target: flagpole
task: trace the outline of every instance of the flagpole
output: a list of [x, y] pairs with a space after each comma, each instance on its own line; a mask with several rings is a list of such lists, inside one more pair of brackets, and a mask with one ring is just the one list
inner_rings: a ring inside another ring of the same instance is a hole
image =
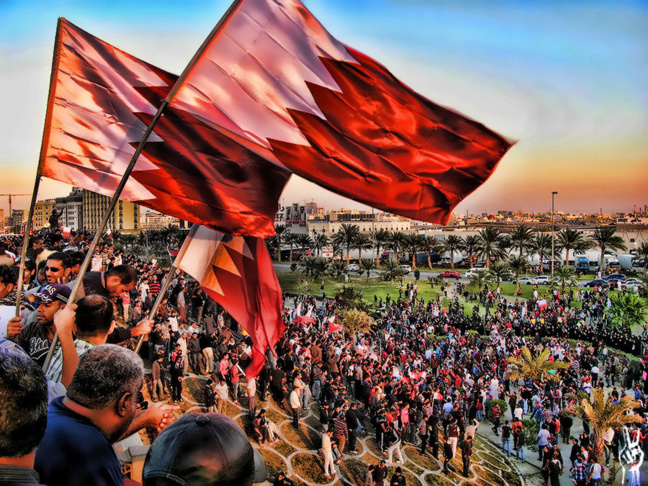
[[[95, 236], [87, 252], [86, 256], [78, 274], [75, 285], [68, 300], [71, 303], [75, 302], [76, 296], [89, 266], [94, 252], [103, 235], [104, 230], [131, 173], [155, 126], [159, 120], [169, 103], [164, 99], [156, 114], [147, 128], [121, 179], [99, 226], [96, 231]], [[47, 371], [58, 341], [58, 337], [55, 333], [47, 357], [43, 366], [43, 370]]]
[[42, 176], [38, 172], [35, 181], [28, 216], [25, 227], [25, 232], [19, 269], [17, 288], [16, 307], [15, 315], [17, 318], [20, 314], [20, 308], [22, 297], [25, 263], [32, 223], [35, 205], [41, 179]]
[[[170, 286], [170, 284], [176, 273], [185, 254], [199, 227], [199, 224], [193, 224], [182, 246], [173, 262], [168, 274], [160, 291], [156, 298], [154, 304], [149, 313], [148, 319], [154, 319], [161, 303], [165, 296]], [[144, 340], [145, 335], [140, 335], [137, 344], [134, 351], [138, 354]]]

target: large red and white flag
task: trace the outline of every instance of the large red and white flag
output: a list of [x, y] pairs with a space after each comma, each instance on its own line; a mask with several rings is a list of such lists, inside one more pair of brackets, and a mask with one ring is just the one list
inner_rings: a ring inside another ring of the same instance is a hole
[[453, 208], [487, 179], [512, 143], [473, 120], [430, 101], [403, 84], [379, 63], [333, 38], [299, 0], [242, 0], [235, 3], [204, 43], [167, 97], [173, 107], [192, 115], [253, 151], [307, 179], [342, 195], [394, 213], [420, 220], [446, 223]]
[[[89, 34], [64, 19], [59, 19], [48, 108], [39, 169], [41, 175], [106, 195], [112, 196], [150, 121], [176, 81], [176, 76], [138, 59]], [[273, 223], [278, 206], [278, 199], [291, 173], [271, 163], [188, 114], [167, 109], [157, 125], [130, 177], [121, 197], [178, 218], [220, 229], [228, 233], [267, 237], [275, 233]]]
[[250, 336], [253, 342], [253, 351], [252, 362], [245, 372], [249, 376], [256, 376], [260, 371], [265, 361], [265, 353], [269, 347], [273, 351], [285, 328], [282, 318], [282, 293], [264, 240], [260, 238], [228, 235], [200, 226], [193, 238], [186, 240], [181, 251], [185, 253], [178, 267], [195, 278], [207, 294], [224, 307], [227, 311]]

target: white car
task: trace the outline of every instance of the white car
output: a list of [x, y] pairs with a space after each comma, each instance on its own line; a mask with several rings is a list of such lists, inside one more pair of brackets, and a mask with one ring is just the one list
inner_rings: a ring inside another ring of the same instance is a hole
[[345, 269], [348, 272], [356, 272], [360, 270], [360, 268], [359, 264], [350, 264], [346, 266]]
[[523, 284], [530, 285], [532, 284], [533, 277], [521, 277], [519, 278], [519, 282], [522, 286]]
[[631, 290], [635, 290], [635, 289], [643, 287], [644, 285], [643, 281], [640, 280], [636, 278], [631, 278], [624, 280], [621, 284], [621, 288], [625, 288]]
[[411, 270], [411, 266], [410, 265], [402, 264], [403, 265], [399, 265], [399, 268], [404, 274], [408, 274]]
[[531, 284], [536, 285], [549, 285], [550, 281], [551, 281], [551, 277], [543, 275], [542, 276], [538, 276], [532, 279], [531, 280]]
[[465, 272], [464, 277], [466, 278], [470, 278], [477, 274], [481, 272], [484, 273], [488, 270], [484, 268], [470, 268]]

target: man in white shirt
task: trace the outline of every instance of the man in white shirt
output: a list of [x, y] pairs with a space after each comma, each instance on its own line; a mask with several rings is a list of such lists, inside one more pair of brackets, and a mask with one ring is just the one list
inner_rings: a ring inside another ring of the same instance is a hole
[[333, 432], [331, 428], [323, 433], [322, 438], [322, 450], [324, 458], [324, 474], [327, 479], [330, 479], [331, 475], [337, 474], [337, 471], [334, 466], [333, 449], [332, 451], [331, 437]]
[[301, 401], [298, 389], [294, 388], [291, 393], [289, 399], [289, 403], [292, 410], [293, 416], [293, 421], [292, 423], [295, 428], [298, 428], [299, 424], [300, 411], [301, 407]]

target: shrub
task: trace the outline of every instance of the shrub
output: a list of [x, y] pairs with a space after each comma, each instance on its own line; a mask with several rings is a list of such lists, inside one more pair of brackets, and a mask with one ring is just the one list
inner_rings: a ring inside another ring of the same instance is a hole
[[489, 420], [493, 422], [492, 410], [495, 404], [499, 404], [501, 411], [501, 416], [502, 418], [508, 409], [508, 404], [503, 400], [495, 399], [491, 399], [486, 406], [486, 415]]
[[534, 419], [522, 419], [523, 429], [522, 433], [523, 437], [523, 443], [529, 450], [537, 451], [537, 435], [539, 431], [540, 427], [539, 423]]

